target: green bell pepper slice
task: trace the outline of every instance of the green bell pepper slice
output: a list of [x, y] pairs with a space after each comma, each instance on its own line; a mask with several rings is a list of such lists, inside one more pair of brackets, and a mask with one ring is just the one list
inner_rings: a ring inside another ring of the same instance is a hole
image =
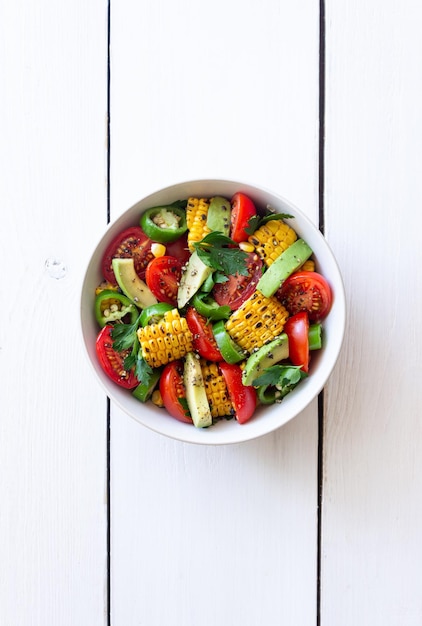
[[226, 330], [224, 320], [219, 320], [213, 326], [213, 333], [219, 349], [225, 361], [231, 364], [237, 363], [245, 359], [245, 352], [239, 345], [235, 343]]
[[132, 391], [132, 395], [138, 400], [142, 402], [146, 402], [151, 396], [160, 378], [162, 372], [162, 368], [156, 368], [150, 376], [147, 384], [141, 383]]
[[205, 280], [201, 286], [201, 292], [207, 292], [207, 293], [211, 292], [215, 284], [214, 277], [214, 273], [211, 273]]
[[140, 325], [143, 327], [159, 322], [163, 317], [166, 312], [175, 308], [172, 305], [167, 303], [158, 303], [145, 308], [142, 312], [140, 316]]
[[322, 327], [320, 323], [314, 323], [309, 326], [308, 334], [309, 346], [309, 350], [319, 350], [322, 346]]
[[122, 321], [126, 315], [130, 315], [130, 323], [134, 324], [137, 318], [138, 314], [137, 308], [129, 298], [119, 292], [109, 289], [101, 291], [96, 297], [94, 307], [96, 319], [99, 325], [103, 327], [107, 324]]
[[192, 303], [197, 312], [209, 319], [214, 320], [221, 320], [228, 319], [231, 313], [231, 308], [227, 305], [221, 306], [207, 293], [201, 292], [197, 292], [192, 299]]
[[141, 216], [140, 221], [140, 225], [146, 235], [152, 240], [163, 244], [172, 242], [177, 240], [187, 231], [186, 214], [185, 209], [186, 201], [177, 201], [172, 204], [164, 206], [159, 206], [148, 209]]
[[259, 403], [265, 405], [269, 405], [281, 400], [282, 396], [281, 392], [274, 386], [265, 385], [257, 388], [257, 395]]

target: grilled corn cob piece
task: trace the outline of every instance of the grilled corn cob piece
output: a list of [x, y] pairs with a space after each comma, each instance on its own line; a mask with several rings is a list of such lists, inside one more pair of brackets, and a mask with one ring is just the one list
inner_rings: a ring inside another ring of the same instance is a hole
[[252, 352], [281, 334], [288, 316], [286, 308], [282, 305], [276, 297], [272, 297], [268, 298], [256, 290], [253, 295], [242, 304], [230, 317], [226, 323], [226, 329], [229, 334], [236, 343], [249, 353]]
[[143, 358], [151, 367], [155, 368], [182, 357], [188, 352], [192, 350], [192, 334], [187, 325], [186, 319], [181, 317], [177, 309], [166, 312], [160, 322], [139, 328], [137, 332]]
[[186, 215], [188, 230], [188, 246], [191, 252], [194, 250], [193, 244], [199, 241], [211, 231], [207, 226], [207, 218], [209, 203], [207, 199], [190, 197], [187, 202]]
[[289, 247], [297, 238], [296, 232], [282, 220], [270, 220], [259, 227], [248, 239], [249, 243], [253, 244], [257, 253], [268, 267], [275, 261], [277, 257]]
[[217, 364], [201, 359], [200, 362], [202, 371], [206, 394], [212, 417], [219, 417], [228, 416], [234, 414], [234, 409], [229, 397], [227, 387], [223, 376], [220, 372]]

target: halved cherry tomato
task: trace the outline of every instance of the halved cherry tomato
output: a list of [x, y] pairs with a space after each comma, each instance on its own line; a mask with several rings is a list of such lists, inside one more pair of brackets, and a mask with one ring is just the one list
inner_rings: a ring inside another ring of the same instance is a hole
[[325, 318], [329, 312], [332, 302], [332, 294], [330, 286], [324, 277], [320, 274], [316, 272], [304, 271], [299, 271], [289, 276], [275, 294], [292, 316], [301, 311], [307, 311], [310, 321], [317, 322]]
[[241, 424], [245, 423], [253, 416], [257, 403], [255, 387], [242, 385], [242, 370], [238, 365], [221, 362], [219, 365], [220, 370], [224, 377], [227, 387], [230, 399], [235, 410], [237, 421]]
[[309, 318], [305, 310], [294, 315], [287, 320], [284, 327], [284, 332], [288, 335], [289, 351], [289, 359], [293, 365], [300, 366], [304, 372], [308, 372], [309, 368], [309, 361], [310, 357], [309, 352], [309, 341], [308, 337], [309, 329]]
[[96, 349], [97, 357], [105, 373], [118, 385], [127, 389], [132, 389], [138, 385], [139, 381], [136, 377], [133, 370], [127, 371], [124, 367], [124, 360], [129, 355], [130, 351], [117, 352], [113, 347], [113, 341], [111, 337], [112, 325], [107, 325], [99, 332], [96, 342]]
[[248, 272], [247, 276], [237, 274], [229, 277], [227, 281], [223, 283], [217, 283], [213, 288], [212, 293], [217, 303], [221, 306], [228, 305], [233, 310], [239, 308], [244, 301], [252, 295], [256, 288], [257, 283], [262, 275], [262, 261], [256, 253], [249, 253], [246, 260]]
[[231, 214], [231, 221], [230, 236], [235, 242], [239, 243], [243, 241], [247, 241], [249, 235], [246, 233], [245, 228], [247, 228], [249, 219], [255, 215], [256, 215], [256, 208], [252, 200], [242, 192], [238, 192], [232, 197], [231, 202], [232, 209]]
[[182, 272], [182, 263], [178, 258], [166, 255], [165, 256], [154, 258], [148, 265], [146, 269], [146, 275], [145, 279], [148, 286], [158, 300], [172, 305], [177, 306], [177, 297], [178, 287]]
[[192, 424], [192, 418], [186, 413], [187, 411], [179, 400], [186, 398], [186, 393], [183, 378], [183, 362], [180, 360], [176, 360], [167, 364], [163, 370], [160, 378], [159, 387], [164, 406], [170, 415], [179, 421]]
[[135, 270], [141, 279], [145, 279], [145, 270], [150, 260], [154, 258], [151, 249], [151, 241], [139, 226], [134, 226], [126, 229], [117, 235], [108, 246], [102, 260], [102, 272], [105, 279], [113, 285], [117, 285], [112, 265], [112, 258], [134, 258]]
[[222, 361], [223, 357], [218, 347], [212, 331], [212, 325], [208, 323], [206, 318], [198, 313], [194, 307], [190, 306], [187, 310], [185, 315], [187, 324], [193, 336], [193, 348], [204, 358], [211, 361]]
[[175, 257], [181, 261], [183, 265], [187, 262], [191, 254], [188, 246], [187, 239], [187, 235], [186, 233], [175, 241], [170, 243], [166, 243], [166, 254]]

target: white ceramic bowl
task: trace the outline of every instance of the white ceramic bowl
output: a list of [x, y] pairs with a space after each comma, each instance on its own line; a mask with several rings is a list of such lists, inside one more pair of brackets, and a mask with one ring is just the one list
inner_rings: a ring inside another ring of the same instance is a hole
[[[141, 424], [159, 433], [181, 441], [200, 444], [233, 444], [253, 439], [274, 431], [299, 414], [321, 391], [332, 371], [340, 351], [345, 327], [345, 297], [342, 279], [337, 263], [326, 241], [319, 231], [301, 211], [279, 195], [262, 188], [240, 182], [210, 179], [191, 181], [173, 185], [151, 194], [124, 212], [117, 220], [110, 224], [96, 246], [89, 261], [83, 281], [81, 296], [81, 326], [84, 345], [90, 362], [102, 387], [113, 403]], [[178, 421], [168, 415], [165, 409], [159, 409], [150, 402], [144, 404], [133, 398], [131, 392], [113, 384], [103, 372], [96, 358], [95, 341], [99, 331], [94, 314], [95, 287], [102, 281], [100, 266], [103, 253], [107, 246], [118, 233], [132, 225], [138, 225], [140, 216], [145, 209], [193, 196], [210, 197], [214, 195], [221, 195], [230, 198], [238, 191], [242, 191], [251, 197], [258, 207], [270, 206], [276, 211], [293, 215], [294, 219], [286, 220], [312, 248], [318, 271], [327, 279], [331, 286], [334, 295], [331, 311], [323, 323], [323, 348], [312, 354], [310, 375], [278, 404], [260, 407], [248, 423], [241, 425], [235, 420], [222, 420], [210, 428], [202, 429]]]

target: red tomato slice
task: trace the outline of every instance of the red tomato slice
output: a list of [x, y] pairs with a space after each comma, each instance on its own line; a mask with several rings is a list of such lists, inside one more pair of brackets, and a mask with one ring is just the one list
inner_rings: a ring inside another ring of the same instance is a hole
[[242, 370], [238, 365], [221, 362], [218, 366], [224, 377], [227, 387], [230, 399], [236, 412], [236, 419], [241, 424], [245, 423], [253, 416], [257, 402], [255, 387], [242, 385]]
[[173, 242], [165, 244], [166, 246], [166, 254], [174, 257], [180, 260], [183, 265], [187, 262], [191, 254], [191, 253], [188, 247], [187, 238], [187, 232], [181, 237]]
[[284, 327], [284, 332], [288, 335], [289, 349], [289, 359], [293, 365], [300, 366], [304, 372], [308, 372], [309, 368], [309, 361], [310, 357], [309, 352], [309, 340], [308, 336], [309, 330], [309, 318], [305, 310], [294, 315], [287, 320]]
[[229, 277], [228, 281], [221, 283], [217, 283], [213, 288], [213, 295], [216, 301], [220, 306], [227, 305], [233, 310], [238, 309], [244, 301], [254, 293], [258, 281], [262, 275], [262, 261], [256, 253], [249, 253], [246, 261], [248, 272], [247, 276], [238, 274]]
[[135, 270], [141, 279], [145, 279], [145, 271], [148, 263], [153, 257], [151, 250], [151, 245], [152, 241], [148, 238], [141, 228], [137, 226], [133, 226], [128, 228], [115, 237], [106, 250], [102, 260], [102, 272], [105, 279], [113, 285], [117, 285], [112, 265], [112, 258], [134, 258]]
[[158, 300], [172, 305], [177, 306], [177, 297], [178, 287], [182, 272], [182, 262], [178, 259], [168, 255], [155, 258], [147, 265], [145, 278], [147, 285]]
[[330, 286], [324, 277], [319, 273], [307, 271], [299, 271], [288, 277], [276, 293], [276, 295], [292, 316], [301, 311], [307, 312], [310, 321], [315, 322], [320, 321], [327, 316], [332, 304], [332, 294]]
[[257, 213], [254, 203], [249, 197], [239, 191], [231, 198], [231, 223], [230, 236], [235, 242], [239, 243], [243, 241], [247, 241], [249, 235], [244, 229], [247, 228], [249, 219]]
[[187, 310], [185, 315], [188, 326], [193, 336], [193, 348], [204, 358], [210, 361], [222, 361], [223, 359], [222, 355], [218, 347], [212, 331], [212, 326], [208, 323], [206, 318], [198, 313], [195, 308], [190, 306]]
[[100, 332], [96, 341], [96, 349], [97, 357], [105, 373], [118, 385], [127, 389], [131, 389], [137, 386], [139, 382], [135, 375], [133, 370], [127, 371], [124, 367], [124, 359], [129, 355], [130, 350], [119, 352], [115, 351], [113, 347], [113, 341], [110, 334], [113, 326], [107, 324]]
[[184, 408], [180, 400], [186, 398], [186, 393], [183, 378], [183, 362], [180, 360], [175, 360], [166, 365], [163, 370], [160, 378], [159, 387], [164, 406], [169, 414], [176, 419], [183, 422], [192, 424], [192, 420], [190, 416], [186, 414], [187, 409]]

